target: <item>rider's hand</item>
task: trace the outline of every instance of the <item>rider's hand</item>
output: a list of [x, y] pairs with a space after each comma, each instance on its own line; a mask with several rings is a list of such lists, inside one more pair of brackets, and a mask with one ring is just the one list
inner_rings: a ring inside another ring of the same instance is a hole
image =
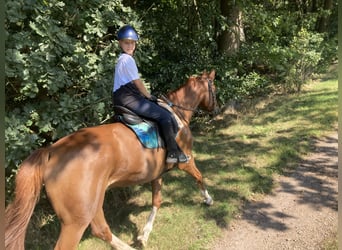
[[158, 99], [156, 96], [152, 95], [151, 95], [149, 99], [151, 101], [157, 103]]

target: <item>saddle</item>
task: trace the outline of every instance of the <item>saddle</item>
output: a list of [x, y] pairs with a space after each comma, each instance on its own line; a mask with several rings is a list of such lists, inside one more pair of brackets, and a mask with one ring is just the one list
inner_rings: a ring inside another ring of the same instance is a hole
[[157, 148], [161, 147], [164, 148], [165, 144], [163, 139], [160, 134], [158, 129], [158, 125], [156, 122], [144, 119], [136, 114], [132, 111], [122, 106], [114, 106], [114, 110], [115, 114], [113, 118], [114, 118], [114, 122], [120, 122], [124, 124], [129, 128], [135, 133], [139, 140], [145, 148]]
[[126, 124], [135, 125], [144, 122], [144, 120], [132, 111], [122, 106], [114, 106], [114, 110], [115, 114], [114, 116], [114, 120], [117, 121], [117, 120]]

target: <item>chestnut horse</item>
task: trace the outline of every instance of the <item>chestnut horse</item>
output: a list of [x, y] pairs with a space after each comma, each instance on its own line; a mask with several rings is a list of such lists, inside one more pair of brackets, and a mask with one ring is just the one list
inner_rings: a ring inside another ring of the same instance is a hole
[[107, 124], [81, 129], [59, 140], [50, 146], [36, 150], [22, 163], [16, 177], [15, 198], [7, 207], [5, 213], [5, 247], [9, 250], [19, 250], [24, 249], [24, 243], [27, 227], [40, 194], [43, 185], [54, 210], [61, 223], [61, 230], [55, 249], [71, 250], [77, 248], [80, 240], [86, 228], [91, 224], [92, 234], [106, 241], [115, 249], [132, 249], [131, 247], [112, 234], [104, 216], [103, 205], [106, 188], [123, 187], [151, 182], [152, 186], [152, 203], [153, 207], [142, 233], [137, 239], [144, 245], [147, 243], [149, 235], [152, 229], [156, 214], [161, 204], [162, 173], [176, 166], [194, 177], [198, 184], [205, 203], [211, 205], [213, 201], [204, 185], [201, 173], [196, 166], [192, 153], [192, 146], [193, 140], [189, 125], [192, 116], [197, 107], [210, 111], [214, 110], [216, 106], [215, 89], [213, 82], [215, 75], [214, 69], [210, 74], [205, 72], [201, 75], [196, 77], [190, 77], [184, 85], [167, 95], [167, 101], [183, 124], [176, 139], [183, 152], [190, 157], [187, 163], [165, 164], [166, 153], [164, 149], [152, 149], [144, 148], [133, 132], [122, 123]]

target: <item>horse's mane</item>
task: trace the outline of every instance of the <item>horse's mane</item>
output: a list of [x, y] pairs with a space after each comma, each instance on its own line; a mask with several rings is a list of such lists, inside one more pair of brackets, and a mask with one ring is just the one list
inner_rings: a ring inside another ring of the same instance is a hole
[[190, 82], [195, 81], [197, 80], [195, 79], [199, 79], [203, 76], [201, 75], [192, 75], [186, 80], [187, 81], [174, 90], [169, 91], [167, 94], [168, 95], [169, 95], [178, 91], [178, 90], [182, 88]]

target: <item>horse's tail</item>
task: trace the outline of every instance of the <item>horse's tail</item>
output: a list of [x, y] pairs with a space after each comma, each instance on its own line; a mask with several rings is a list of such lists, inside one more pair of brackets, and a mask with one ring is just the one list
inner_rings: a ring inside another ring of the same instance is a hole
[[5, 250], [20, 250], [24, 249], [24, 244], [26, 231], [35, 206], [39, 199], [43, 181], [42, 174], [42, 167], [45, 163], [47, 158], [47, 153], [45, 149], [40, 149], [35, 151], [22, 163], [19, 171], [16, 177], [15, 197], [12, 203], [8, 205], [5, 211]]

